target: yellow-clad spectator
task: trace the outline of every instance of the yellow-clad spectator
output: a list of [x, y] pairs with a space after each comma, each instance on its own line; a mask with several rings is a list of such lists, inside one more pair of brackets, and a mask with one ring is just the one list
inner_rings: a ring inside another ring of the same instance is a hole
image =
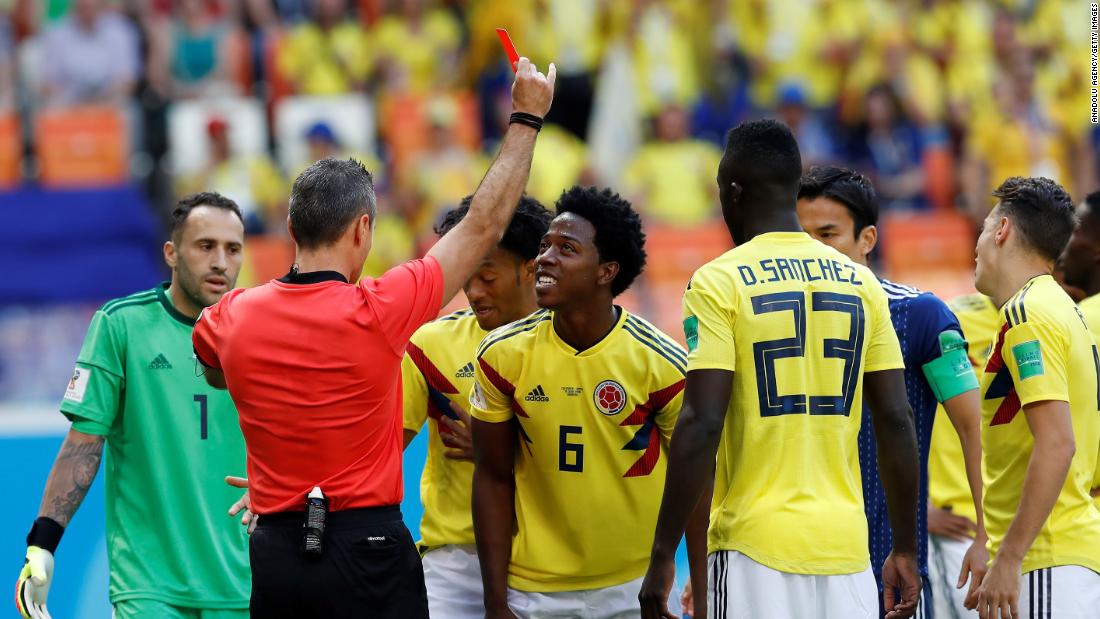
[[313, 21], [302, 22], [291, 30], [277, 57], [277, 68], [293, 86], [296, 93], [314, 95], [334, 95], [362, 89], [372, 69], [373, 59], [366, 33], [358, 22], [348, 17], [346, 0], [316, 0]]
[[862, 40], [870, 28], [871, 17], [866, 0], [818, 0], [808, 3], [801, 0], [723, 0], [724, 5], [716, 15], [719, 19], [717, 34], [719, 45], [732, 45], [748, 59], [752, 76], [750, 91], [755, 106], [766, 108], [773, 107], [783, 83], [800, 83], [804, 85], [808, 104], [815, 109], [832, 105], [838, 96], [844, 71], [854, 59]]
[[417, 253], [416, 239], [410, 224], [399, 206], [394, 205], [395, 200], [379, 199], [378, 217], [374, 225], [371, 251], [364, 265], [363, 276], [379, 277], [388, 269], [415, 257]]
[[1030, 52], [1020, 47], [1008, 72], [994, 86], [993, 106], [974, 111], [966, 144], [963, 180], [967, 196], [967, 207], [975, 221], [981, 221], [993, 205], [990, 194], [1004, 179], [1014, 176], [1043, 176], [1057, 180], [1064, 186], [1073, 187], [1073, 175], [1069, 156], [1071, 151], [1065, 135], [1049, 115], [1050, 106], [1038, 98], [1034, 90], [1034, 67]]
[[587, 164], [586, 145], [572, 134], [557, 125], [547, 124], [541, 130], [535, 149], [526, 192], [547, 205], [555, 202], [563, 190], [579, 182]]
[[232, 199], [241, 207], [246, 233], [257, 233], [267, 231], [279, 232], [285, 230], [287, 183], [272, 160], [264, 154], [240, 155], [233, 153], [228, 135], [229, 127], [225, 120], [215, 117], [207, 125], [210, 159], [203, 171], [182, 180], [177, 193], [183, 195], [204, 191], [215, 191]]
[[630, 29], [630, 39], [639, 108], [642, 114], [647, 116], [657, 113], [661, 107], [670, 102], [682, 107], [689, 107], [698, 99], [700, 87], [697, 65], [693, 51], [692, 37], [685, 19], [665, 4], [649, 0], [634, 0], [635, 8]]
[[874, 84], [888, 83], [901, 99], [908, 115], [915, 123], [922, 126], [942, 120], [944, 95], [941, 73], [931, 58], [913, 45], [903, 24], [899, 22], [893, 25], [884, 25], [876, 30], [867, 47], [858, 57], [845, 81], [841, 114], [848, 120], [859, 116], [859, 104]]
[[663, 109], [654, 120], [654, 135], [656, 139], [642, 147], [627, 168], [624, 180], [624, 188], [640, 212], [650, 220], [688, 228], [703, 224], [716, 214], [717, 192], [714, 177], [722, 153], [714, 144], [690, 138], [689, 118], [681, 107], [670, 106]]
[[457, 77], [458, 53], [461, 42], [461, 26], [451, 13], [439, 8], [428, 8], [425, 0], [400, 0], [399, 10], [382, 18], [371, 33], [378, 47], [379, 60], [386, 75], [388, 87], [395, 90], [420, 94], [428, 92], [431, 87], [446, 86]]
[[430, 125], [428, 146], [412, 160], [407, 185], [419, 199], [420, 207], [415, 215], [407, 217], [415, 236], [430, 234], [436, 213], [442, 208], [458, 204], [462, 197], [474, 192], [489, 165], [484, 156], [465, 147], [457, 138], [454, 127], [458, 112], [455, 102], [448, 98], [437, 98], [429, 104], [427, 113]]

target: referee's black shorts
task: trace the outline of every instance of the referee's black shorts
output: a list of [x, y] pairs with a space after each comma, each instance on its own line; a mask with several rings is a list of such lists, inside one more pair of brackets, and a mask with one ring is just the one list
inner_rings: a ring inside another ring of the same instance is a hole
[[301, 553], [304, 513], [288, 512], [261, 516], [250, 540], [252, 583], [250, 614], [255, 619], [299, 618], [312, 617], [339, 618], [419, 619], [428, 617], [427, 601], [421, 560], [397, 505], [327, 513], [322, 556], [309, 559]]

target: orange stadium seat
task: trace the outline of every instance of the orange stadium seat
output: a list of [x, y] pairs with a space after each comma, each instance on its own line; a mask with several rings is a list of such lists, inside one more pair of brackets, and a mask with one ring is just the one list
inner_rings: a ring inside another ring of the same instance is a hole
[[879, 220], [883, 263], [887, 277], [932, 291], [947, 298], [971, 292], [973, 279], [975, 234], [972, 224], [964, 215], [953, 211], [937, 211], [929, 213], [904, 213], [886, 214]]
[[250, 269], [251, 278], [255, 284], [261, 284], [286, 275], [290, 267], [294, 262], [294, 246], [289, 239], [278, 236], [250, 236], [247, 240], [245, 246], [245, 253]]
[[36, 119], [35, 142], [38, 157], [40, 181], [45, 187], [99, 186], [115, 184], [125, 181], [128, 175], [129, 141], [125, 120], [119, 111], [108, 107], [79, 107], [75, 108], [42, 111]]
[[[397, 95], [390, 97], [384, 97], [379, 104], [381, 121], [379, 127], [379, 132], [389, 147], [394, 167], [400, 169], [427, 143], [429, 127], [426, 112], [429, 102], [428, 98], [412, 95]], [[470, 93], [451, 93], [458, 108], [458, 118], [454, 125], [460, 142], [473, 150], [480, 148], [481, 126], [477, 98]]]
[[10, 188], [20, 183], [21, 177], [22, 142], [20, 125], [18, 116], [15, 112], [11, 113], [0, 114], [0, 188]]
[[721, 220], [715, 220], [700, 227], [684, 229], [658, 224], [645, 224], [647, 261], [644, 279], [636, 287], [628, 305], [668, 334], [682, 342], [681, 315], [681, 301], [683, 292], [689, 279], [698, 268], [732, 248], [732, 243], [727, 230]]
[[925, 192], [929, 201], [937, 210], [951, 210], [954, 206], [954, 201], [956, 189], [955, 182], [955, 160], [947, 144], [927, 149], [922, 157], [922, 164], [925, 181]]

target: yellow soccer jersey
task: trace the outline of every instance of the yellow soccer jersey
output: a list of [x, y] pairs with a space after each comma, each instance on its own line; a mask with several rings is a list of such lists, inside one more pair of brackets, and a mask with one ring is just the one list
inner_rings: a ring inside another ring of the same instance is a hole
[[863, 373], [904, 367], [901, 350], [891, 322], [887, 298], [872, 272], [801, 232], [762, 234], [698, 269], [683, 296], [690, 370], [719, 369], [734, 372], [733, 389], [718, 455], [709, 536], [709, 551], [736, 550], [771, 568], [788, 573], [827, 575], [862, 572], [870, 565], [857, 442], [861, 422]]
[[[933, 427], [929, 460], [929, 498], [933, 505], [942, 509], [946, 509], [977, 522], [977, 516], [966, 474], [965, 462], [959, 437], [941, 404], [937, 409], [937, 417]], [[976, 371], [980, 373], [991, 351], [999, 326], [1000, 315], [996, 307], [988, 297], [980, 294], [973, 294], [956, 298], [949, 303], [949, 307], [955, 314], [961, 325], [964, 337], [968, 343], [969, 358]]]
[[441, 415], [454, 416], [446, 401], [451, 400], [465, 407], [475, 378], [475, 361], [477, 348], [486, 333], [478, 324], [472, 312], [468, 309], [456, 312], [424, 325], [413, 334], [402, 363], [403, 401], [403, 425], [406, 430], [419, 432], [427, 420], [429, 429], [428, 455], [421, 481], [421, 499], [425, 510], [421, 524], [421, 547], [435, 547], [447, 544], [474, 544], [471, 506], [473, 463], [446, 458], [441, 433], [447, 430], [438, 423]]
[[[1100, 295], [1095, 295], [1081, 301], [1078, 305], [1084, 317], [1086, 324], [1100, 345]], [[1100, 445], [1098, 445], [1098, 453], [1097, 464], [1092, 483], [1092, 488], [1100, 488]], [[1100, 495], [1093, 499], [1099, 509], [1100, 507]]]
[[471, 414], [480, 420], [496, 423], [516, 419], [520, 435], [515, 465], [515, 485], [517, 530], [513, 542], [508, 585], [518, 590], [540, 592], [583, 590], [619, 585], [641, 577], [647, 568], [665, 477], [666, 461], [663, 457], [682, 403], [686, 354], [679, 345], [645, 321], [624, 310], [612, 331], [595, 346], [580, 352], [558, 338], [552, 324], [553, 313], [543, 309], [524, 320], [492, 332], [481, 345]]
[[1096, 446], [1100, 438], [1100, 393], [1097, 376], [1100, 366], [1096, 345], [1077, 307], [1049, 274], [1033, 278], [1004, 305], [998, 338], [982, 376], [983, 511], [989, 538], [989, 552], [994, 557], [1017, 511], [1034, 440], [1021, 407], [1034, 402], [1057, 400], [1069, 402], [1077, 450], [1057, 502], [1023, 561], [1023, 572], [1063, 565], [1079, 565], [1100, 572], [1100, 513], [1088, 494], [1096, 464]]

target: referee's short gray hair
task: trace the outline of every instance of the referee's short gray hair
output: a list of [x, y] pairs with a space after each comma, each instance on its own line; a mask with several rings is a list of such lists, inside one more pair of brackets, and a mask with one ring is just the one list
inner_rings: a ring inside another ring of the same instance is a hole
[[327, 158], [318, 161], [302, 172], [293, 184], [289, 205], [290, 228], [298, 245], [306, 250], [331, 245], [337, 241], [353, 221], [365, 213], [369, 216], [373, 227], [377, 208], [372, 174], [356, 159], [342, 160]]

